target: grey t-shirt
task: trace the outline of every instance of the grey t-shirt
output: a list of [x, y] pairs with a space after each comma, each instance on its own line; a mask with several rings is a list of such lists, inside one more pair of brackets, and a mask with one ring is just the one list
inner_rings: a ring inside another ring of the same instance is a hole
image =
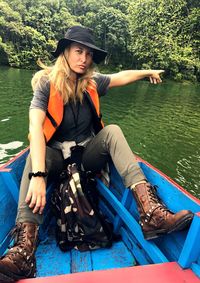
[[[86, 98], [83, 98], [83, 102], [81, 105], [78, 101], [76, 104], [72, 103], [67, 103], [64, 107], [64, 112], [63, 119], [59, 127], [51, 140], [62, 142], [67, 141], [74, 141], [78, 143], [83, 141], [93, 134], [93, 126], [92, 115], [90, 107]], [[49, 97], [50, 91], [50, 82], [45, 78], [41, 87], [35, 90], [33, 98], [31, 102], [30, 109], [35, 109], [35, 108], [47, 111]], [[94, 77], [93, 77], [97, 84], [97, 91], [100, 97], [106, 94], [110, 82], [110, 78], [108, 75], [104, 75], [99, 73], [95, 73]]]

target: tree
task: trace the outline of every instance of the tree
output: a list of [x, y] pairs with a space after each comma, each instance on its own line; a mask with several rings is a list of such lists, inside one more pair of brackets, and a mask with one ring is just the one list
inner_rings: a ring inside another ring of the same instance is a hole
[[[56, 37], [58, 38], [64, 35], [64, 29], [71, 25], [76, 24], [75, 19], [69, 12], [62, 1], [40, 1], [14, 0], [10, 5], [5, 1], [0, 2], [0, 28], [1, 44], [0, 46], [1, 54], [6, 53], [8, 60], [5, 60], [10, 66], [31, 68], [36, 66], [36, 62], [38, 58], [42, 58], [46, 61], [48, 61], [50, 57], [50, 52], [56, 47]], [[22, 9], [29, 7], [29, 9], [25, 9], [26, 12], [23, 12], [23, 20], [18, 11], [24, 10]], [[0, 60], [0, 64], [5, 64], [5, 61]], [[15, 5], [17, 5], [16, 9], [17, 11], [14, 11]]]
[[183, 79], [189, 78], [194, 80], [195, 78], [196, 71], [199, 67], [199, 61], [196, 56], [190, 34], [184, 31], [184, 27], [189, 17], [186, 0], [177, 0], [175, 6], [173, 0], [143, 0], [145, 1], [136, 0], [129, 8], [130, 30], [132, 41], [130, 48], [131, 52], [133, 52], [138, 62], [139, 67], [147, 67], [162, 68], [166, 69], [168, 74]]
[[83, 23], [86, 26], [91, 27], [94, 31], [97, 43], [102, 48], [108, 51], [109, 56], [107, 60], [110, 61], [114, 65], [118, 65], [124, 63], [127, 52], [127, 47], [129, 42], [128, 21], [127, 16], [117, 9], [112, 7], [103, 7], [96, 12], [88, 12], [84, 18]]
[[199, 58], [200, 24], [200, 15], [199, 0], [149, 0], [101, 0], [101, 1], [89, 0], [0, 0], [0, 64], [7, 64], [18, 67], [35, 68], [37, 58], [42, 58], [46, 61], [51, 60], [50, 51], [54, 50], [57, 40], [63, 37], [68, 27], [79, 24], [92, 28], [98, 45], [102, 48], [108, 51], [107, 63], [116, 70], [123, 68], [164, 68], [167, 74], [176, 79], [181, 79], [200, 80], [200, 62]]

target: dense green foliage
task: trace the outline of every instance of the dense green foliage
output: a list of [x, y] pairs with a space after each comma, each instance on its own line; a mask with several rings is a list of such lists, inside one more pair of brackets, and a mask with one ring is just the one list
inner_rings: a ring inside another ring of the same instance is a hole
[[200, 60], [199, 56], [200, 34], [200, 9], [199, 0], [102, 0], [100, 1], [92, 0], [0, 0], [0, 64], [23, 68], [35, 68], [38, 57], [47, 63], [51, 61], [50, 51], [54, 50], [58, 39], [62, 37], [69, 26], [76, 24], [80, 24], [92, 28], [99, 46], [108, 50], [109, 54], [102, 68], [112, 68], [116, 70], [127, 68], [162, 68], [166, 70], [167, 75], [178, 80], [187, 79], [194, 81], [200, 81]]

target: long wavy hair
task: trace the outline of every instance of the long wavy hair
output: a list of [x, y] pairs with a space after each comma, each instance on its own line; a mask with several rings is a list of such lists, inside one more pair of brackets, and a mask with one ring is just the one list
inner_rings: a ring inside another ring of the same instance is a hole
[[36, 88], [41, 88], [43, 83], [48, 80], [52, 83], [58, 92], [59, 92], [63, 99], [64, 105], [70, 101], [75, 101], [73, 102], [80, 101], [82, 104], [83, 96], [83, 91], [87, 88], [88, 84], [92, 81], [92, 77], [94, 73], [94, 68], [93, 64], [88, 68], [85, 74], [81, 75], [77, 82], [77, 89], [75, 90], [76, 86], [76, 82], [71, 80], [70, 77], [71, 70], [67, 60], [69, 54], [69, 50], [70, 46], [65, 49], [64, 53], [61, 53], [57, 59], [54, 65], [50, 67], [45, 65], [40, 61], [38, 61], [38, 65], [43, 69], [39, 71], [33, 76], [31, 83], [34, 92]]

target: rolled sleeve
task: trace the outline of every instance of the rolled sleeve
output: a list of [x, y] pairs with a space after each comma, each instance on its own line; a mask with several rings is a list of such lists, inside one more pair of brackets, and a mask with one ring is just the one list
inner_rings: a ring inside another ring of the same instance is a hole
[[109, 87], [110, 81], [110, 77], [109, 75], [105, 75], [100, 73], [95, 73], [94, 77], [93, 78], [97, 84], [97, 91], [99, 95], [100, 96], [104, 96], [107, 92]]
[[33, 97], [30, 105], [30, 109], [40, 109], [45, 111], [45, 112], [47, 111], [49, 98], [50, 92], [50, 84], [49, 80], [45, 79], [43, 79], [43, 80], [40, 84], [35, 90], [33, 94]]

